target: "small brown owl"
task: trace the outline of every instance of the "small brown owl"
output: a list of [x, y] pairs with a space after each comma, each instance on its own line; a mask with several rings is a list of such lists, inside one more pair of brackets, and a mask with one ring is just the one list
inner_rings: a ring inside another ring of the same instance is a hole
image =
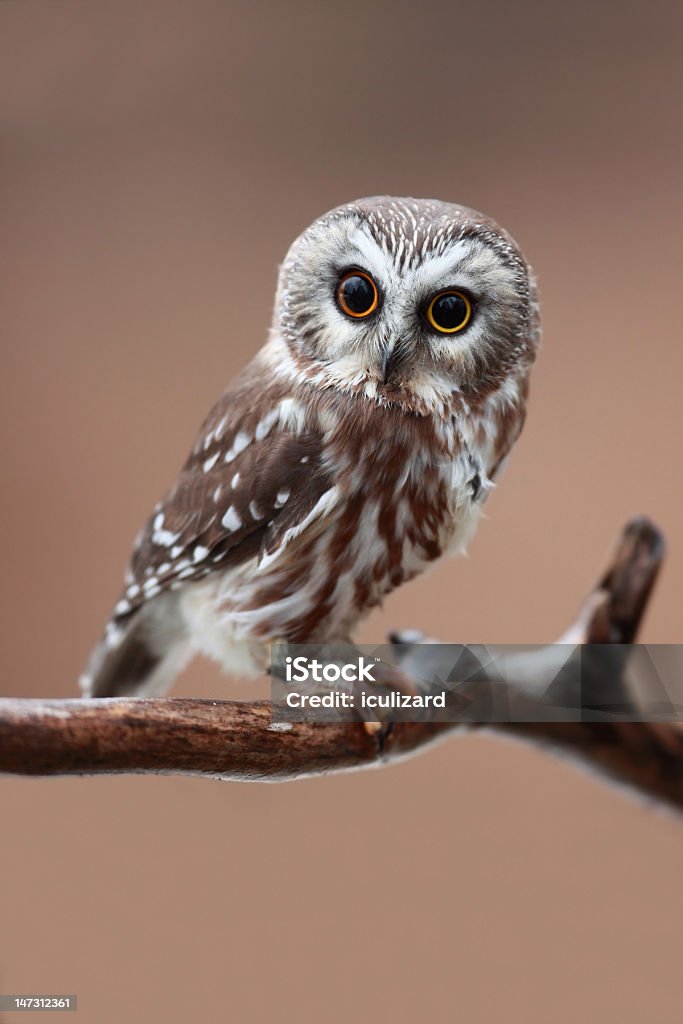
[[294, 242], [281, 268], [270, 339], [212, 409], [175, 484], [155, 510], [135, 544], [125, 589], [81, 682], [86, 696], [162, 693], [193, 653], [201, 651], [235, 673], [261, 673], [267, 668], [270, 642], [310, 643], [349, 642], [356, 623], [389, 592], [420, 573], [444, 553], [462, 551], [476, 528], [481, 506], [523, 425], [530, 373], [540, 334], [533, 273], [513, 240], [490, 219], [466, 208], [437, 201], [376, 197], [341, 206], [319, 219]]

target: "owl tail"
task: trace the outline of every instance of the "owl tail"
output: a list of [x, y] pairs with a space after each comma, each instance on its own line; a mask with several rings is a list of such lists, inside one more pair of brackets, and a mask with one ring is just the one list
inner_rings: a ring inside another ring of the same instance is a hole
[[167, 691], [176, 675], [181, 671], [191, 657], [191, 648], [180, 616], [171, 595], [161, 595], [126, 616], [115, 616], [110, 620], [102, 640], [93, 651], [79, 683], [84, 697], [156, 696]]

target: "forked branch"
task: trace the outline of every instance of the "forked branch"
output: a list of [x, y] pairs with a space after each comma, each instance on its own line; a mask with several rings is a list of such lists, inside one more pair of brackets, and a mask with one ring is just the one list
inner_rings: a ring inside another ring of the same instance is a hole
[[[270, 703], [175, 699], [119, 699], [87, 700], [0, 700], [0, 772], [25, 775], [66, 775], [126, 773], [186, 773], [235, 780], [286, 780], [314, 774], [367, 767], [413, 754], [458, 728], [455, 722], [395, 723], [389, 735], [372, 736], [358, 723], [302, 723], [284, 727], [272, 723]], [[683, 810], [683, 732], [674, 726], [637, 723], [553, 722], [533, 721], [495, 724], [487, 728], [571, 755], [603, 774]], [[576, 643], [633, 643], [663, 557], [663, 540], [657, 528], [645, 520], [634, 520], [625, 527], [612, 561], [562, 641]], [[429, 646], [405, 646], [406, 637], [399, 635], [404, 671], [428, 654]]]

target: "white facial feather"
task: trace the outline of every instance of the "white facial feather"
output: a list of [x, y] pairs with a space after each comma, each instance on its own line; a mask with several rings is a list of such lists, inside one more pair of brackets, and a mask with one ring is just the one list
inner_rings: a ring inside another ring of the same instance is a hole
[[[477, 377], [503, 376], [511, 361], [525, 359], [536, 340], [532, 323], [534, 286], [530, 270], [510, 239], [485, 218], [463, 208], [429, 201], [396, 200], [345, 206], [320, 219], [294, 243], [282, 267], [272, 336], [282, 338], [298, 360], [309, 356], [306, 377], [318, 386], [361, 390], [369, 398], [380, 403], [388, 398], [382, 377], [387, 356], [400, 349], [401, 372], [395, 377], [391, 400], [410, 395], [428, 407], [437, 407], [465, 386], [471, 388]], [[429, 328], [423, 313], [436, 293], [450, 288], [471, 294], [476, 306], [470, 324], [459, 334], [440, 334]], [[365, 320], [346, 317], [336, 301], [335, 290], [341, 274], [353, 268], [371, 275], [381, 295], [378, 311]]]

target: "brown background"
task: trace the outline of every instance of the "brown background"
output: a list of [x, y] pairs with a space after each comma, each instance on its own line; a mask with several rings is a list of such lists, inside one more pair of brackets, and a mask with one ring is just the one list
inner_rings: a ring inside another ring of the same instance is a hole
[[[683, 541], [680, 473], [674, 448], [683, 428], [680, 346], [680, 16], [672, 3], [388, 3], [24, 2], [0, 3], [2, 427], [3, 694], [67, 696], [117, 594], [131, 538], [175, 473], [208, 406], [265, 337], [278, 262], [294, 236], [326, 208], [361, 195], [382, 192], [442, 197], [484, 209], [512, 230], [535, 265], [542, 285], [545, 343], [535, 374], [528, 427], [467, 560], [450, 562], [393, 596], [362, 632], [364, 640], [379, 641], [389, 626], [416, 625], [448, 639], [540, 643], [558, 635], [594, 578], [622, 522], [633, 513], [648, 512], [667, 532], [671, 554], [642, 636], [650, 642], [679, 642]], [[182, 777], [1, 781], [0, 991], [78, 992], [83, 1022], [435, 1020], [550, 1022], [680, 1020], [681, 852], [678, 826], [540, 753], [480, 737], [451, 742], [393, 769], [276, 786], [216, 784]], [[228, 696], [248, 692], [199, 663], [177, 683], [176, 694]]]

